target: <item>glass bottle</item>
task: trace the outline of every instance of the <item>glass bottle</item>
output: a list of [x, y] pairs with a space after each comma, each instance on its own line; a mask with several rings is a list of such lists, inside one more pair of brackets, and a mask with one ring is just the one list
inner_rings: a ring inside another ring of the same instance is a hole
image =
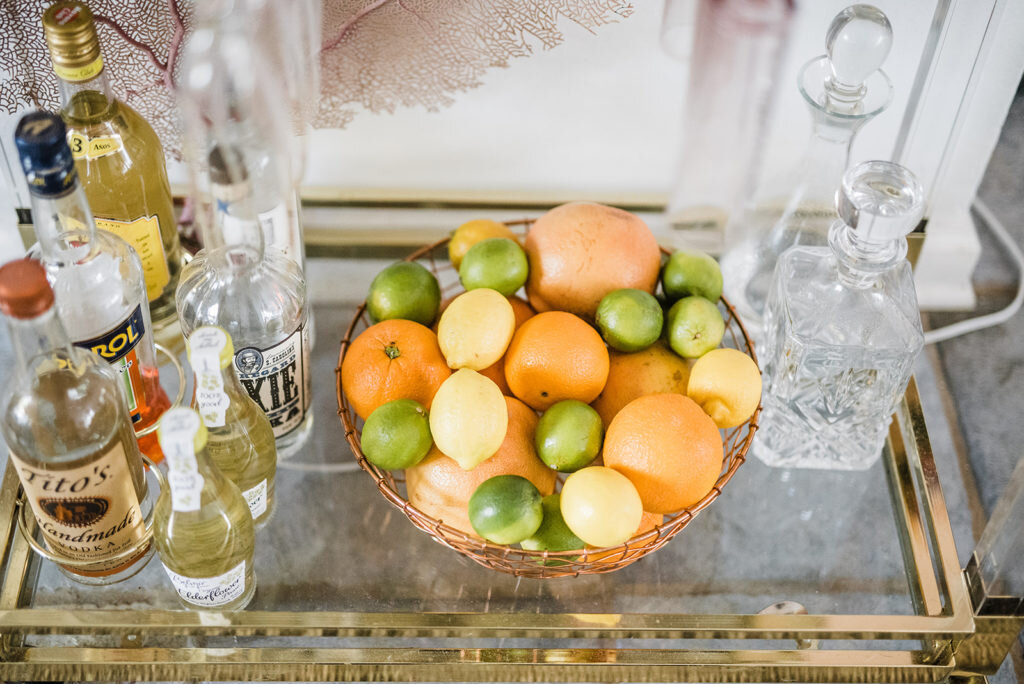
[[[15, 131], [15, 143], [30, 190], [34, 225], [38, 241], [28, 254], [42, 262], [56, 295], [56, 304], [64, 324], [75, 345], [95, 352], [117, 369], [125, 388], [131, 422], [136, 430], [150, 426], [171, 403], [160, 384], [142, 266], [137, 254], [127, 242], [110, 232], [97, 230], [68, 145], [62, 120], [54, 114], [37, 111], [23, 116]], [[155, 435], [151, 433], [138, 440], [143, 452], [155, 462], [163, 459]]]
[[115, 556], [129, 552], [145, 536], [145, 518], [151, 507], [141, 459], [128, 416], [118, 374], [93, 354], [70, 343], [54, 304], [54, 293], [40, 264], [25, 258], [0, 267], [0, 309], [7, 318], [7, 327], [14, 353], [13, 375], [6, 383], [0, 403], [3, 419], [0, 425], [13, 464], [47, 546], [55, 554], [76, 561], [96, 561], [84, 567], [57, 566], [73, 580], [88, 584], [110, 584], [130, 577], [143, 568], [153, 552], [150, 544], [127, 558]]
[[764, 385], [762, 425], [753, 444], [754, 453], [768, 465], [852, 470], [868, 468], [879, 458], [893, 411], [910, 378], [915, 359], [923, 347], [924, 340], [905, 236], [916, 227], [923, 213], [923, 189], [910, 171], [891, 162], [872, 161], [856, 165], [845, 175], [835, 203], [840, 217], [830, 228], [828, 247], [793, 247], [782, 255], [775, 273], [765, 319], [765, 341], [762, 353]]
[[802, 67], [798, 79], [799, 90], [812, 115], [812, 135], [796, 166], [777, 185], [770, 183], [755, 194], [752, 204], [743, 214], [740, 226], [729, 227], [727, 238], [730, 242], [721, 260], [726, 294], [757, 338], [774, 269], [780, 255], [790, 247], [797, 245], [826, 245], [829, 227], [837, 217], [833, 204], [836, 189], [848, 165], [850, 152], [855, 136], [862, 126], [882, 112], [891, 101], [892, 91], [889, 79], [880, 68], [892, 46], [892, 29], [885, 14], [870, 5], [854, 5], [843, 10], [833, 19], [826, 37], [827, 54], [811, 60]]
[[208, 432], [207, 452], [220, 471], [237, 485], [245, 498], [257, 528], [262, 527], [273, 513], [277, 456], [273, 431], [265, 414], [243, 389], [232, 367], [234, 352], [230, 336], [223, 329], [213, 326], [204, 326], [195, 330], [188, 339], [189, 360], [196, 376], [195, 402]]
[[85, 192], [99, 227], [123, 238], [138, 252], [144, 269], [147, 295], [152, 320], [158, 327], [171, 322], [176, 314], [174, 294], [184, 255], [180, 245], [163, 150], [159, 139], [150, 125], [133, 109], [114, 97], [105, 73], [92, 13], [83, 2], [72, 0], [52, 4], [43, 15], [44, 32], [54, 70], [58, 77], [62, 101], [61, 114], [68, 128], [68, 137]]
[[[257, 177], [276, 178], [277, 188], [290, 185], [280, 161], [288, 156], [287, 130], [278, 96], [252, 75], [261, 72], [260, 56], [245, 33], [237, 31], [237, 20], [206, 16], [204, 8], [184, 55], [179, 95], [190, 158], [197, 219], [203, 228], [205, 246], [183, 271], [176, 296], [181, 326], [186, 338], [198, 327], [211, 324], [226, 330], [234, 344], [234, 367], [244, 389], [268, 416], [275, 435], [278, 458], [288, 458], [303, 447], [312, 429], [309, 307], [304, 276], [296, 261], [274, 248], [266, 249], [257, 206], [251, 195], [231, 204], [231, 219], [219, 229], [209, 192], [211, 171], [206, 165], [212, 156], [221, 161], [223, 174], [217, 177], [227, 184], [242, 184]], [[247, 144], [256, 136], [266, 142], [259, 146]], [[280, 169], [273, 173], [261, 168], [268, 165]]]
[[157, 502], [153, 526], [155, 543], [165, 570], [181, 601], [187, 608], [227, 611], [244, 609], [254, 596], [256, 585], [253, 562], [255, 545], [253, 521], [246, 503], [238, 487], [211, 462], [207, 449], [207, 432], [199, 415], [194, 410], [182, 407], [169, 410], [161, 419], [157, 432], [167, 459], [169, 492], [162, 492]]

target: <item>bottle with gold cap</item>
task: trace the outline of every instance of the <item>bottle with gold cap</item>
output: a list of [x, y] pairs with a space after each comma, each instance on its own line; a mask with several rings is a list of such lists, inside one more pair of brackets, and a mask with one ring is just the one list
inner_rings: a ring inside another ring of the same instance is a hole
[[273, 513], [277, 454], [273, 430], [266, 415], [242, 387], [232, 367], [234, 352], [232, 341], [227, 332], [217, 326], [203, 326], [196, 329], [187, 340], [190, 363], [195, 373], [195, 404], [208, 431], [207, 451], [216, 466], [238, 486], [247, 502], [255, 524], [260, 528]]
[[[15, 143], [31, 195], [34, 226], [39, 243], [30, 250], [30, 256], [42, 262], [55, 291], [57, 308], [75, 345], [95, 352], [118, 370], [126, 391], [126, 401], [133, 426], [138, 430], [152, 425], [171, 403], [160, 384], [151, 321], [147, 305], [143, 269], [136, 252], [121, 238], [96, 228], [65, 138], [65, 127], [59, 116], [38, 110], [22, 116], [15, 131]], [[156, 437], [151, 433], [139, 439], [142, 451], [155, 462], [162, 459]]]
[[114, 97], [104, 70], [95, 24], [90, 10], [83, 2], [72, 0], [54, 3], [44, 13], [42, 23], [54, 70], [59, 79], [62, 103], [61, 114], [67, 125], [68, 140], [90, 205], [99, 228], [115, 233], [127, 241], [140, 254], [145, 274], [147, 294], [153, 321], [159, 328], [176, 317], [174, 294], [184, 254], [180, 245], [163, 150], [159, 139], [150, 125], [133, 109]]
[[72, 344], [54, 307], [54, 295], [40, 263], [23, 258], [0, 267], [0, 309], [7, 318], [7, 326], [14, 353], [13, 376], [7, 380], [0, 401], [1, 428], [14, 467], [46, 543], [52, 553], [76, 562], [75, 566], [58, 565], [74, 581], [89, 584], [110, 584], [130, 577], [143, 568], [153, 552], [149, 544], [139, 548], [145, 533], [145, 518], [151, 507], [140, 455], [126, 407], [117, 371], [88, 351]]
[[166, 457], [169, 492], [162, 492], [157, 502], [153, 528], [155, 543], [165, 570], [181, 601], [187, 608], [227, 611], [244, 609], [255, 593], [254, 552], [254, 525], [248, 506], [238, 487], [212, 463], [207, 449], [208, 439], [207, 431], [198, 413], [189, 408], [173, 408], [161, 418], [157, 432]]

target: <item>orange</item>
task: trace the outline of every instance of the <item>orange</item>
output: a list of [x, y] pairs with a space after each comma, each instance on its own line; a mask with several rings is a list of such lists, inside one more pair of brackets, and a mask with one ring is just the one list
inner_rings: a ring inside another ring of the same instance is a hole
[[678, 394], [664, 393], [643, 396], [627, 404], [613, 419], [606, 433], [603, 452], [605, 465], [619, 471], [633, 482], [640, 495], [644, 510], [656, 513], [671, 513], [699, 502], [714, 486], [722, 470], [723, 448], [720, 433], [712, 420], [692, 399]]
[[671, 393], [686, 394], [691, 363], [672, 352], [664, 342], [660, 341], [645, 350], [632, 353], [622, 353], [611, 350], [609, 375], [604, 389], [592, 405], [602, 418], [603, 423], [606, 429], [616, 414], [628, 403], [641, 396], [658, 393]]
[[622, 288], [636, 288], [653, 294], [660, 274], [661, 256], [656, 240], [647, 225], [635, 215], [619, 209], [595, 203], [571, 203], [556, 207], [539, 218], [531, 227], [526, 237], [525, 246], [529, 262], [529, 274], [525, 291], [531, 304], [538, 312], [553, 310], [567, 311], [593, 321], [599, 303], [606, 294]]
[[497, 475], [519, 475], [530, 481], [544, 497], [554, 492], [557, 474], [545, 466], [537, 456], [534, 447], [534, 434], [538, 418], [532, 410], [514, 397], [505, 397], [508, 413], [508, 426], [505, 439], [495, 454], [469, 471], [464, 470], [452, 459], [442, 454], [435, 445], [423, 461], [405, 471], [408, 500], [419, 510], [455, 528], [477, 537], [469, 520], [467, 507], [469, 499], [477, 487], [486, 480]]
[[[505, 356], [503, 355], [497, 362], [479, 372], [489, 378], [496, 383], [504, 395], [508, 396], [513, 395], [505, 378], [504, 363]], [[516, 330], [528, 319], [537, 314], [524, 299], [514, 296], [508, 298], [512, 306], [515, 317], [515, 328]]]
[[596, 399], [604, 387], [609, 371], [609, 354], [602, 339], [595, 329], [575, 315], [560, 311], [550, 311], [538, 314], [529, 319], [516, 331], [505, 355], [505, 376], [509, 387], [514, 395], [536, 410], [545, 410], [558, 401], [566, 399], [575, 399], [588, 403]]
[[394, 399], [414, 399], [429, 409], [433, 397], [441, 383], [452, 374], [442, 354], [436, 336], [429, 328], [409, 320], [393, 319], [378, 323], [365, 330], [351, 343], [343, 360], [341, 372], [343, 389], [355, 412], [364, 419], [378, 407]]

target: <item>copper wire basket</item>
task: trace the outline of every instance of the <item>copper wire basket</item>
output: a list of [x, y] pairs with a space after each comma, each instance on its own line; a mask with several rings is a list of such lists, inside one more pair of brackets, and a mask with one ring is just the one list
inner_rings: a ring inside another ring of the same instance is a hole
[[[364, 302], [357, 310], [346, 330], [341, 343], [336, 375], [338, 412], [345, 429], [345, 436], [358, 463], [373, 479], [384, 498], [401, 510], [412, 523], [439, 543], [454, 550], [482, 566], [517, 576], [541, 579], [613, 572], [631, 564], [665, 545], [702, 511], [721, 495], [723, 489], [743, 463], [758, 426], [760, 405], [748, 421], [736, 428], [722, 431], [724, 454], [723, 469], [715, 485], [702, 500], [690, 507], [665, 516], [662, 523], [618, 546], [570, 551], [530, 551], [511, 546], [492, 543], [445, 524], [413, 506], [405, 497], [405, 483], [402, 475], [383, 470], [368, 462], [360, 448], [361, 422], [347, 400], [341, 380], [341, 366], [351, 341], [370, 325]], [[447, 258], [447, 238], [416, 250], [404, 260], [421, 262], [438, 277], [443, 297], [450, 297], [462, 290], [457, 274]], [[757, 361], [752, 342], [734, 309], [723, 296], [719, 303], [727, 326], [723, 344], [743, 351]], [[509, 222], [509, 226], [529, 226], [531, 220]]]

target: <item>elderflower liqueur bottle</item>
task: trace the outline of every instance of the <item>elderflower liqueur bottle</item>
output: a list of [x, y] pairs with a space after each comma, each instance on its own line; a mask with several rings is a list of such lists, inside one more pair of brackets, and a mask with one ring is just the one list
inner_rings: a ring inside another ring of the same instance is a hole
[[239, 488], [212, 463], [207, 449], [208, 435], [199, 414], [189, 408], [176, 408], [168, 411], [161, 419], [157, 433], [167, 458], [169, 493], [161, 492], [154, 519], [154, 541], [167, 574], [181, 601], [187, 608], [226, 611], [245, 609], [257, 589], [254, 568], [254, 527], [249, 508]]
[[230, 336], [223, 329], [213, 326], [204, 326], [195, 330], [188, 339], [189, 361], [196, 374], [195, 402], [208, 432], [207, 450], [215, 465], [238, 486], [246, 500], [256, 526], [261, 528], [273, 513], [277, 456], [274, 434], [267, 416], [244, 390], [233, 369], [234, 350]]
[[911, 171], [894, 163], [873, 161], [859, 164], [846, 173], [835, 201], [840, 219], [831, 226], [828, 247], [794, 247], [782, 254], [775, 271], [765, 320], [764, 373], [764, 411], [753, 451], [762, 461], [773, 466], [855, 470], [869, 468], [880, 456], [892, 412], [909, 379], [924, 340], [905, 238], [916, 226], [923, 213], [923, 190]]
[[174, 294], [184, 254], [180, 244], [162, 146], [152, 127], [133, 109], [113, 96], [103, 65], [95, 24], [89, 8], [82, 1], [72, 0], [52, 4], [43, 15], [43, 28], [54, 70], [58, 77], [62, 103], [60, 112], [68, 128], [68, 139], [85, 192], [99, 227], [123, 238], [138, 252], [144, 269], [147, 297], [153, 321], [160, 327], [175, 317]]
[[[44, 112], [33, 112], [22, 117], [15, 131], [15, 142], [31, 195], [33, 219], [38, 242], [30, 251], [30, 256], [42, 262], [55, 292], [57, 308], [74, 344], [96, 353], [118, 370], [124, 386], [132, 425], [138, 430], [153, 424], [171, 403], [160, 384], [142, 266], [136, 252], [122, 239], [104, 230], [97, 230], [84, 193], [78, 181], [77, 171], [65, 135], [65, 127], [60, 117]], [[162, 458], [154, 434], [140, 438], [140, 448], [155, 462]]]
[[7, 318], [7, 328], [14, 352], [13, 377], [7, 379], [0, 402], [1, 427], [13, 465], [46, 544], [54, 554], [85, 565], [57, 566], [73, 580], [88, 584], [111, 584], [138, 573], [153, 553], [150, 544], [137, 548], [145, 533], [145, 517], [151, 508], [140, 455], [125, 405], [121, 381], [115, 370], [88, 351], [71, 344], [54, 305], [54, 295], [41, 265], [25, 258], [0, 267], [0, 309]]

